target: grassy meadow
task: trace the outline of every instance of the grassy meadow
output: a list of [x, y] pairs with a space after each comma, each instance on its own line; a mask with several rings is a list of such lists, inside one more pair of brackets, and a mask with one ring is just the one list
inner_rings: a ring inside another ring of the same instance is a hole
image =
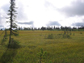
[[[41, 59], [41, 63], [84, 63], [84, 31], [73, 31], [70, 33], [67, 34], [70, 35], [66, 37], [65, 35], [64, 37], [64, 31], [46, 31], [48, 30], [44, 31], [39, 30], [35, 31], [19, 31], [19, 36], [13, 38], [18, 41], [19, 41], [19, 43], [20, 47], [16, 49], [8, 48], [7, 49], [8, 39], [3, 43], [1, 42], [3, 38], [3, 33], [0, 37], [0, 63], [40, 63], [40, 57], [39, 53], [41, 53], [41, 48], [43, 51], [43, 53], [46, 52]], [[0, 35], [2, 32], [4, 31], [0, 31]], [[8, 36], [7, 38], [9, 38]]]

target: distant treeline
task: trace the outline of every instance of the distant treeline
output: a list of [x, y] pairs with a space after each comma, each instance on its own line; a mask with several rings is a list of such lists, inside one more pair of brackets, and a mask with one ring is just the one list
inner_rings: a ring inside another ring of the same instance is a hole
[[[35, 28], [23, 27], [25, 28], [20, 27], [16, 29], [19, 30], [51, 30], [64, 31], [84, 31], [84, 27], [80, 27], [76, 28], [77, 27], [71, 27], [73, 28], [69, 27], [65, 26], [66, 27], [60, 26], [62, 27], [57, 27], [53, 26], [55, 27], [47, 27]], [[1, 30], [2, 30], [2, 29], [1, 28]], [[8, 30], [9, 30], [9, 29], [8, 28]]]

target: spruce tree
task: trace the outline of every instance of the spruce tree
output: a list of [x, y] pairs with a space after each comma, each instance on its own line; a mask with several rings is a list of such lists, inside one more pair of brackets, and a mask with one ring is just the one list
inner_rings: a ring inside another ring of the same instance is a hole
[[15, 19], [16, 19], [16, 14], [18, 13], [16, 13], [15, 0], [10, 0], [10, 7], [8, 11], [9, 13], [8, 12], [9, 18], [10, 22], [9, 20], [10, 24], [10, 28], [8, 29], [10, 29], [9, 40], [9, 46], [12, 41], [12, 35], [16, 35], [14, 36], [18, 35], [17, 31], [16, 30], [17, 27]]

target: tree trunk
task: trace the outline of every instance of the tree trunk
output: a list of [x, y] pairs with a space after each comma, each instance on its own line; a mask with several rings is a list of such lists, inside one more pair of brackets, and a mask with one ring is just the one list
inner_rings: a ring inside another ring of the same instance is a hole
[[9, 45], [11, 41], [12, 30], [12, 26], [13, 16], [13, 10], [12, 6], [13, 8], [12, 0], [11, 1], [11, 5], [10, 10], [11, 8], [10, 16], [11, 14], [10, 19], [10, 32], [9, 41]]

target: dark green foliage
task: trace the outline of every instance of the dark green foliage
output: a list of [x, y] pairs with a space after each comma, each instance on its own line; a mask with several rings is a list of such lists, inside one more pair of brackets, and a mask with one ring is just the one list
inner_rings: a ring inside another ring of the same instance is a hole
[[13, 30], [12, 32], [14, 36], [18, 36], [19, 34], [17, 30]]
[[12, 35], [17, 36], [18, 36], [17, 27], [16, 20], [15, 22], [16, 16], [17, 13], [16, 13], [15, 0], [10, 0], [10, 7], [8, 11], [9, 13], [8, 14], [10, 22], [10, 29], [9, 27], [10, 32], [9, 37], [9, 41], [8, 48], [18, 48], [19, 44], [19, 43], [12, 38]]
[[73, 37], [75, 34], [76, 33], [73, 33]]
[[80, 34], [83, 34], [81, 31]]
[[7, 36], [4, 35], [3, 40], [2, 38], [2, 42], [6, 41], [7, 37]]
[[4, 45], [6, 40], [8, 39], [3, 38], [1, 42], [1, 45]]
[[64, 34], [56, 34], [58, 35], [54, 34], [49, 34], [47, 37], [47, 39], [55, 39], [66, 38], [71, 38], [71, 32], [65, 31], [64, 30]]
[[10, 48], [14, 48], [12, 49], [19, 48], [20, 47], [19, 42], [15, 40], [12, 38], [11, 43], [9, 43], [7, 47]]
[[47, 38], [48, 39], [53, 39], [54, 37], [54, 35], [53, 34], [49, 34]]
[[50, 63], [52, 63], [51, 59], [49, 62]]
[[15, 49], [10, 49], [8, 48], [3, 54], [0, 58], [0, 63], [12, 63], [13, 62], [13, 58], [14, 58], [17, 52], [17, 50]]
[[71, 38], [70, 35], [66, 34], [63, 34], [63, 38]]
[[71, 38], [71, 37], [70, 34], [71, 36], [71, 31], [64, 31], [63, 38]]
[[58, 39], [62, 38], [62, 35], [64, 34], [58, 34], [54, 36], [56, 37], [54, 38]]
[[39, 63], [45, 62], [44, 61], [44, 60], [47, 56], [47, 52], [45, 51], [43, 51], [42, 47], [39, 53], [38, 52]]

